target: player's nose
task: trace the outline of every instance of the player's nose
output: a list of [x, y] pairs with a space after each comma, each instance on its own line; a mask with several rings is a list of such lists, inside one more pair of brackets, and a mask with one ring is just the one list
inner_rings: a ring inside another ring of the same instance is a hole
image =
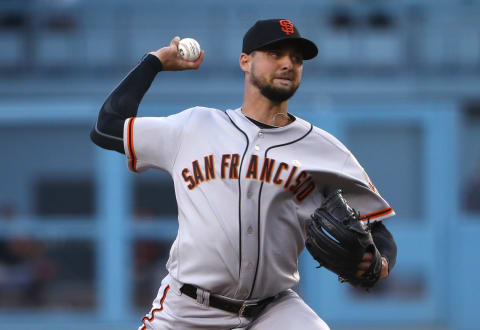
[[291, 70], [293, 67], [294, 62], [293, 61], [291, 57], [292, 56], [287, 55], [280, 57], [280, 64], [282, 69], [285, 70]]

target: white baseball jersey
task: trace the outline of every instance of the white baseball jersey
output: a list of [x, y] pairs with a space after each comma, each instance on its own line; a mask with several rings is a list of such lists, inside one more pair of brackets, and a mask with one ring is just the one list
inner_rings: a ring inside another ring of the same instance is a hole
[[240, 109], [223, 111], [200, 107], [195, 107], [171, 116], [158, 118], [146, 117], [128, 118], [124, 128], [124, 144], [129, 168], [137, 173], [152, 167], [172, 174], [178, 206], [179, 231], [170, 252], [167, 268], [171, 276], [183, 283], [189, 283], [218, 294], [238, 299], [252, 299], [271, 296], [296, 285], [299, 281], [298, 258], [304, 247], [307, 223], [314, 210], [321, 205], [325, 189], [342, 188], [346, 199], [362, 216], [364, 220], [377, 221], [394, 215], [394, 211], [378, 193], [363, 169], [348, 149], [330, 134], [297, 117], [295, 121], [284, 127], [264, 129], [260, 128], [243, 115]]

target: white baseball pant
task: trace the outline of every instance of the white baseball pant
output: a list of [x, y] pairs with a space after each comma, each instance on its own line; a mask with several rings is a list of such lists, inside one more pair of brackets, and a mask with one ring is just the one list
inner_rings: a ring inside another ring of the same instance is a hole
[[203, 303], [181, 293], [179, 288], [183, 285], [168, 274], [163, 280], [150, 312], [142, 320], [139, 330], [197, 330], [201, 329], [208, 330], [266, 330], [270, 329], [283, 330], [301, 329], [306, 330], [330, 330], [328, 326], [300, 297], [294, 290], [285, 290], [254, 319], [239, 316], [233, 313], [208, 306], [208, 299]]

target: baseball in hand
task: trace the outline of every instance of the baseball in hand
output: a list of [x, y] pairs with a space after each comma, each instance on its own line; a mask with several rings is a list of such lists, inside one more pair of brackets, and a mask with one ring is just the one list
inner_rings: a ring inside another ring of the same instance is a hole
[[200, 55], [201, 49], [199, 44], [195, 39], [191, 38], [185, 38], [180, 40], [178, 47], [178, 53], [181, 58], [188, 61], [194, 62]]

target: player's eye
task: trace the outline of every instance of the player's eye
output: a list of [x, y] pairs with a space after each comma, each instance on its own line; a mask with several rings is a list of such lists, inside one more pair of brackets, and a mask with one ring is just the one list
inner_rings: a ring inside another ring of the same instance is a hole
[[292, 60], [296, 63], [301, 64], [303, 61], [303, 57], [298, 55], [296, 55], [292, 57]]
[[273, 58], [277, 58], [281, 57], [281, 55], [280, 51], [272, 50], [270, 51], [269, 52], [270, 56], [275, 57]]

